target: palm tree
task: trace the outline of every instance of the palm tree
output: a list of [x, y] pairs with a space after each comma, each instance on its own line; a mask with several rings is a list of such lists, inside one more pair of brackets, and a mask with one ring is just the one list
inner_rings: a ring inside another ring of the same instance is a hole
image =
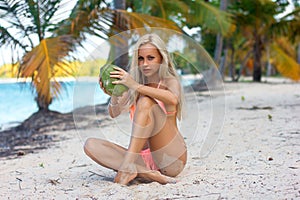
[[281, 74], [294, 80], [300, 80], [300, 67], [299, 56], [300, 30], [300, 8], [298, 7], [293, 11], [282, 17], [282, 21], [278, 26], [274, 26], [271, 31], [280, 33], [279, 37], [273, 37], [274, 39], [270, 45], [272, 50], [270, 53], [272, 57], [271, 62]]
[[[74, 70], [69, 62], [76, 59], [76, 50], [81, 47], [89, 34], [106, 39], [114, 33], [120, 31], [120, 27], [113, 23], [116, 17], [119, 19], [127, 19], [129, 29], [132, 28], [143, 27], [145, 24], [149, 26], [157, 26], [180, 30], [173, 22], [147, 15], [132, 13], [122, 10], [114, 10], [103, 0], [78, 0], [75, 5], [72, 0], [67, 1], [57, 0], [36, 1], [32, 0], [24, 1], [18, 1], [0, 0], [0, 15], [1, 19], [0, 32], [0, 43], [11, 47], [17, 54], [16, 58], [14, 62], [19, 65], [19, 71], [18, 76], [32, 79], [33, 86], [36, 90], [37, 95], [36, 100], [39, 111], [48, 111], [48, 108], [52, 101], [53, 97], [58, 95], [61, 88], [60, 83], [55, 79], [57, 69], [67, 76], [74, 75]], [[66, 17], [65, 12], [71, 13]], [[150, 21], [149, 23], [145, 19]]]
[[[262, 61], [263, 57], [268, 45], [272, 44], [276, 43], [278, 37], [287, 36], [291, 29], [295, 29], [297, 34], [299, 34], [299, 21], [293, 19], [291, 20], [288, 18], [277, 19], [276, 17], [279, 13], [283, 12], [288, 3], [287, 1], [282, 1], [260, 0], [254, 1], [240, 0], [238, 1], [234, 1], [231, 5], [231, 12], [233, 13], [237, 27], [237, 32], [242, 35], [246, 39], [244, 44], [251, 45], [251, 56], [253, 60], [253, 81], [261, 81], [262, 71]], [[273, 58], [279, 60], [282, 54]], [[289, 26], [291, 23], [295, 24], [291, 27]], [[277, 49], [275, 48], [271, 48], [270, 51]], [[269, 47], [274, 47], [273, 44]], [[273, 63], [276, 64], [275, 60]]]

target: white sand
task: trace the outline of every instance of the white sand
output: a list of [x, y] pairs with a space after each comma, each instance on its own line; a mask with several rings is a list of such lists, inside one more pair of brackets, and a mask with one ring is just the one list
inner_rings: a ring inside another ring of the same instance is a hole
[[[223, 128], [219, 137], [217, 132], [211, 139], [218, 138], [218, 142], [212, 152], [205, 158], [201, 157], [201, 145], [206, 141], [205, 136], [212, 126], [222, 123], [223, 115], [213, 118], [211, 109], [211, 99], [206, 96], [198, 96], [200, 113], [195, 109], [190, 110], [187, 120], [183, 122], [182, 127], [188, 144], [189, 156], [187, 165], [183, 172], [177, 177], [179, 183], [163, 185], [153, 183], [123, 186], [112, 182], [115, 172], [98, 166], [85, 155], [82, 149], [84, 139], [87, 137], [100, 135], [99, 130], [106, 137], [123, 145], [128, 144], [128, 128], [127, 118], [123, 116], [110, 126], [77, 131], [56, 132], [59, 136], [72, 138], [57, 143], [50, 149], [40, 151], [14, 159], [0, 159], [0, 199], [138, 199], [276, 199], [300, 199], [300, 84], [277, 82], [271, 84], [261, 83], [229, 83], [225, 84], [226, 103]], [[257, 110], [246, 110], [254, 106], [261, 108]], [[217, 96], [215, 100], [221, 99], [222, 104], [222, 96]], [[217, 119], [220, 122], [214, 122], [209, 119]], [[210, 95], [207, 91], [201, 95]], [[214, 111], [223, 111], [221, 107]], [[120, 129], [126, 130], [120, 134]], [[189, 110], [194, 106], [187, 106]], [[198, 119], [197, 124], [192, 121]]]

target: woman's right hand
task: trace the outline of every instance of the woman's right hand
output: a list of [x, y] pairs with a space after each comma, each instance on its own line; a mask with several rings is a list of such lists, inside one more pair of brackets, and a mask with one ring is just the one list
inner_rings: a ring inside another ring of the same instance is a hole
[[109, 94], [103, 86], [102, 82], [101, 77], [99, 77], [99, 81], [100, 89], [106, 94], [110, 96], [112, 95], [110, 94]]

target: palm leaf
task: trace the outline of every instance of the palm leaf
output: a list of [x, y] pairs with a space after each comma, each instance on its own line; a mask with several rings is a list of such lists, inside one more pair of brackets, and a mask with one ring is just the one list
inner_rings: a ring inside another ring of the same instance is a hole
[[19, 41], [19, 40], [9, 33], [5, 27], [2, 27], [0, 24], [0, 44], [4, 44], [3, 45], [7, 44], [12, 43], [16, 46], [18, 46], [24, 49], [27, 47]]
[[[12, 45], [10, 46], [16, 46], [17, 48], [21, 48], [25, 50], [29, 45], [30, 43], [32, 46], [33, 42], [29, 36], [29, 32], [31, 29], [32, 25], [30, 21], [31, 20], [28, 20], [28, 7], [25, 1], [14, 1], [0, 0], [0, 18], [1, 26], [0, 43]], [[9, 32], [12, 28], [17, 34], [13, 35]], [[21, 34], [22, 40], [19, 40], [18, 36], [20, 37]], [[2, 23], [7, 25], [6, 26], [2, 25]], [[28, 40], [25, 42], [23, 41]]]
[[299, 16], [300, 12], [300, 8], [295, 8], [294, 10], [283, 17], [276, 23], [272, 24], [272, 25], [270, 28], [270, 35], [275, 36], [289, 36], [293, 42], [298, 39], [300, 38], [300, 18]]
[[181, 31], [179, 27], [173, 22], [169, 20], [164, 19], [157, 17], [152, 16], [144, 14], [131, 12], [128, 12], [124, 10], [114, 10], [115, 14], [121, 19], [125, 19], [124, 22], [124, 23], [128, 23], [128, 27], [129, 29], [142, 28], [159, 27], [163, 28], [167, 28], [172, 29], [177, 31]]
[[272, 47], [273, 52], [272, 53], [272, 58], [271, 62], [282, 75], [296, 81], [300, 80], [300, 66], [295, 60], [295, 59], [286, 53], [276, 44], [273, 44]]
[[[59, 37], [43, 39], [38, 46], [37, 46], [24, 56], [20, 68], [19, 73], [19, 77], [26, 77], [24, 78], [32, 77], [32, 80], [39, 98], [38, 100], [41, 101], [42, 105], [48, 105], [51, 103], [53, 95], [59, 94], [60, 85], [55, 78], [54, 67], [58, 67], [64, 74], [68, 75], [72, 73], [72, 69], [69, 64], [62, 59], [73, 49], [69, 49], [73, 40], [71, 36], [62, 36]], [[51, 80], [55, 81], [51, 86]]]
[[189, 4], [191, 9], [187, 16], [187, 24], [190, 26], [194, 26], [200, 24], [202, 24], [210, 30], [217, 33], [221, 31], [222, 35], [227, 35], [232, 32], [235, 28], [236, 27], [232, 24], [231, 15], [223, 11], [220, 11], [219, 8], [215, 7], [212, 5], [201, 0], [194, 0], [196, 1], [191, 1]]
[[165, 10], [167, 9], [164, 9], [163, 1], [161, 0], [156, 0], [157, 4], [158, 4], [162, 14], [162, 18], [165, 19], [166, 19], [166, 14]]
[[281, 47], [279, 48], [284, 51], [286, 54], [295, 59], [296, 59], [296, 52], [294, 47], [290, 42], [287, 37], [280, 37], [275, 40], [277, 45]]

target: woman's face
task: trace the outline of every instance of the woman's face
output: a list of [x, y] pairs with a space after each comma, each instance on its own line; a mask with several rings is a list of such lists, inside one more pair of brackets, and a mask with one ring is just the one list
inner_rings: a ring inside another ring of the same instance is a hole
[[153, 45], [148, 43], [148, 44], [141, 45], [138, 51], [138, 65], [143, 75], [149, 78], [150, 77], [154, 77], [152, 76], [158, 75], [158, 70], [159, 72], [160, 65], [162, 62], [162, 57], [160, 53], [157, 48]]

